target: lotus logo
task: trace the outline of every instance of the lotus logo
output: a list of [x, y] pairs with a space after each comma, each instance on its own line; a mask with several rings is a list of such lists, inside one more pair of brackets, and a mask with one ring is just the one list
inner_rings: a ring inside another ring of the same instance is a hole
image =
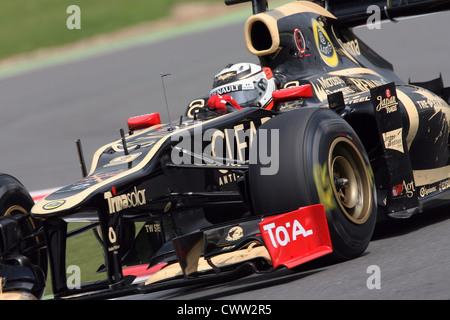
[[238, 226], [234, 226], [236, 227], [232, 227], [228, 232], [226, 239], [226, 241], [236, 241], [242, 238], [244, 234], [242, 227]]
[[312, 23], [315, 41], [321, 57], [325, 63], [331, 67], [336, 67], [338, 64], [338, 58], [335, 50], [330, 38], [323, 27], [316, 20], [312, 19]]
[[64, 200], [56, 200], [58, 201], [53, 201], [45, 204], [43, 207], [43, 209], [48, 210], [52, 210], [57, 208], [63, 205], [66, 201]]

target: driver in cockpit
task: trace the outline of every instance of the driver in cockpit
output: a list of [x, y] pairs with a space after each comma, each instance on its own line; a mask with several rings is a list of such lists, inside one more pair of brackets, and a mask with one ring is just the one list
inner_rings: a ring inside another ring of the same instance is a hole
[[208, 96], [192, 101], [187, 110], [187, 116], [191, 118], [198, 112], [197, 108], [213, 111], [219, 114], [224, 114], [252, 106], [271, 110], [274, 106], [272, 95], [277, 88], [275, 79], [270, 68], [262, 67], [252, 63], [239, 63], [228, 65], [214, 77], [213, 86]]
[[262, 67], [253, 63], [238, 63], [228, 65], [214, 77], [213, 86], [209, 95], [203, 97], [192, 101], [189, 105], [186, 114], [190, 118], [194, 118], [199, 115], [199, 111], [212, 111], [218, 114], [224, 114], [248, 107], [257, 107], [269, 110], [278, 110], [282, 102], [293, 101], [314, 96], [310, 85], [303, 85], [281, 89], [277, 89], [282, 80], [275, 77], [269, 67]]
[[210, 97], [207, 102], [207, 106], [210, 110], [214, 110], [223, 114], [232, 111], [241, 109], [250, 106], [268, 109], [272, 109], [274, 104], [272, 97], [272, 93], [277, 89], [275, 79], [270, 68], [264, 67], [251, 63], [232, 64], [227, 66], [214, 77], [213, 86], [210, 92]]

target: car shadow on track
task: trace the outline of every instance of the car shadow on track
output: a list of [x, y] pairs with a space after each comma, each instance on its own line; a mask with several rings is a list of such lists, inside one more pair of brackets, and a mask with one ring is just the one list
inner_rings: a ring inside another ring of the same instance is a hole
[[[131, 299], [145, 299], [192, 300], [202, 300], [223, 299], [241, 293], [248, 293], [259, 290], [262, 292], [265, 289], [285, 284], [306, 278], [327, 270], [331, 268], [335, 265], [343, 262], [332, 258], [329, 255], [291, 269], [282, 268], [271, 272], [250, 275], [227, 282], [212, 284], [194, 285], [161, 292], [155, 296], [151, 294], [131, 297]], [[422, 228], [440, 223], [450, 219], [450, 213], [442, 209], [427, 212], [422, 214], [415, 215], [408, 219], [396, 220], [391, 220], [380, 223], [376, 226], [372, 241], [380, 240], [398, 237], [414, 232]], [[274, 296], [262, 297], [262, 299], [274, 300]], [[367, 250], [362, 257], [372, 254]]]
[[436, 209], [414, 215], [409, 218], [405, 219], [392, 219], [385, 221], [379, 222], [376, 226], [374, 233], [372, 237], [372, 241], [396, 237], [400, 236], [405, 235], [418, 230], [425, 227], [440, 223], [446, 220], [450, 220], [450, 212], [446, 211], [447, 210], [440, 208], [442, 209]]
[[269, 287], [281, 285], [304, 278], [322, 271], [321, 269], [300, 272], [283, 268], [272, 272], [256, 274], [253, 274], [246, 277], [237, 279], [231, 282], [217, 284], [215, 285], [206, 285], [187, 287], [183, 288], [164, 297], [164, 299], [172, 299], [195, 300], [199, 299], [203, 300], [207, 300], [225, 298], [228, 296], [240, 293], [264, 289]]

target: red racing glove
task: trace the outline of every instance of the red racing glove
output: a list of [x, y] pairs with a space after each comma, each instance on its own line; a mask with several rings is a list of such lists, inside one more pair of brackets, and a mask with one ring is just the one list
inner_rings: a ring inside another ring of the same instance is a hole
[[213, 110], [218, 112], [222, 114], [226, 114], [229, 111], [235, 111], [227, 109], [227, 105], [232, 108], [236, 109], [237, 110], [242, 110], [242, 109], [238, 103], [229, 95], [213, 95], [208, 100], [207, 105], [210, 110]]

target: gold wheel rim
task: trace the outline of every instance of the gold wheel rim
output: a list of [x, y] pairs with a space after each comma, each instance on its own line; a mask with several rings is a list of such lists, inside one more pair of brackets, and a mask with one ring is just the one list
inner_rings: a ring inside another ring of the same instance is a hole
[[372, 191], [372, 181], [366, 165], [360, 153], [351, 141], [348, 138], [340, 137], [334, 140], [330, 148], [328, 159], [329, 173], [332, 187], [335, 198], [341, 210], [350, 221], [356, 224], [362, 224], [367, 221], [370, 216], [372, 209], [373, 196]]
[[29, 213], [21, 206], [18, 205], [14, 205], [10, 207], [5, 211], [5, 216], [10, 214], [15, 211], [18, 211], [24, 214], [25, 214]]
[[[5, 211], [4, 215], [6, 216], [11, 214], [14, 212], [20, 213], [23, 214], [28, 214], [28, 211], [23, 207], [19, 205], [12, 205]], [[29, 217], [28, 220], [31, 226], [32, 230], [37, 230], [36, 225], [31, 217]], [[40, 252], [38, 255], [38, 262], [37, 260], [38, 265], [41, 265], [41, 262], [42, 256]], [[37, 244], [41, 243], [40, 242], [40, 240], [38, 236], [36, 236], [35, 239]]]

